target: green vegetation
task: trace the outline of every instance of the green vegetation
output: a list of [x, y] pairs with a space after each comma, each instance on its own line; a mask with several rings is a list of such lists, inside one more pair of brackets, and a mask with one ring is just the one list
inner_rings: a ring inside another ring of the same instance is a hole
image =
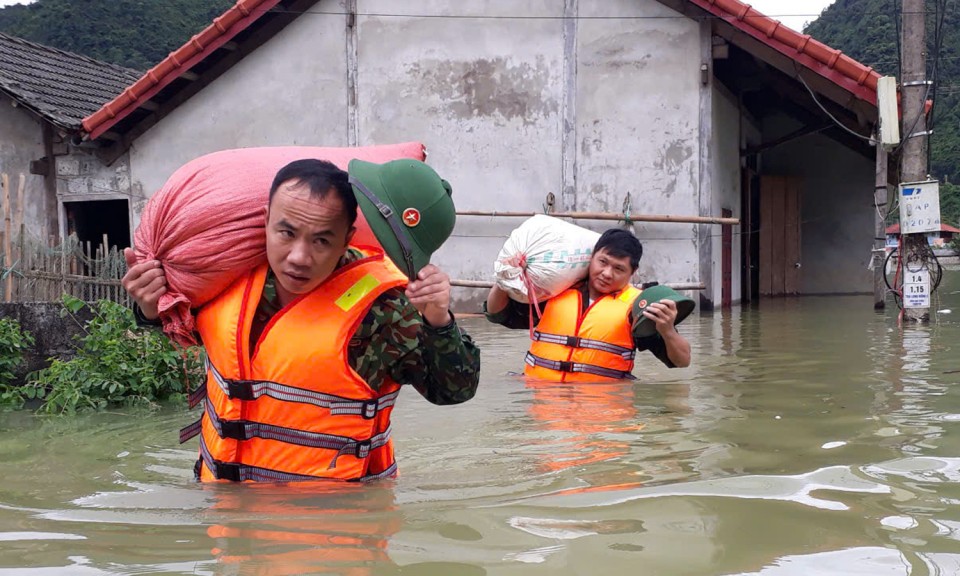
[[[937, 83], [929, 98], [934, 100], [933, 127], [930, 174], [941, 181], [941, 213], [943, 221], [955, 226], [960, 225], [960, 187], [951, 183], [960, 181], [960, 11], [955, 0], [946, 1], [947, 11], [943, 20], [940, 58], [934, 63], [936, 48], [934, 44], [937, 18], [937, 1], [927, 0], [928, 78], [935, 78]], [[900, 77], [898, 54], [898, 28], [900, 3], [887, 0], [837, 0], [823, 12], [819, 19], [809, 25], [804, 32], [872, 67], [882, 74]]]
[[34, 344], [33, 336], [24, 331], [16, 320], [9, 318], [2, 318], [0, 322], [0, 407], [19, 404], [19, 395], [14, 385], [17, 370], [23, 363], [25, 351]]
[[231, 0], [40, 0], [28, 5], [15, 5], [0, 9], [0, 32], [100, 60], [143, 71], [153, 66], [182, 45], [192, 36], [207, 26], [235, 2]]
[[[49, 367], [30, 374], [25, 385], [18, 389], [14, 404], [21, 405], [27, 400], [43, 399], [40, 410], [49, 413], [75, 412], [82, 410], [97, 410], [115, 406], [145, 405], [154, 406], [159, 402], [184, 399], [185, 394], [203, 381], [205, 373], [199, 349], [179, 350], [160, 331], [139, 329], [136, 324], [131, 310], [119, 304], [105, 300], [92, 305], [93, 318], [86, 323], [84, 336], [78, 337], [78, 346], [75, 356], [69, 360], [52, 359]], [[74, 314], [87, 304], [72, 297], [64, 296], [64, 314]]]

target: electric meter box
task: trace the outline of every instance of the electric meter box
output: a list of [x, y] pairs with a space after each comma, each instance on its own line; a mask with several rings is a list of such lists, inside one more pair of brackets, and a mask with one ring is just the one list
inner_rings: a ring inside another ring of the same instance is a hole
[[941, 231], [941, 222], [938, 180], [910, 183], [903, 183], [899, 185], [900, 205], [900, 234], [909, 234]]

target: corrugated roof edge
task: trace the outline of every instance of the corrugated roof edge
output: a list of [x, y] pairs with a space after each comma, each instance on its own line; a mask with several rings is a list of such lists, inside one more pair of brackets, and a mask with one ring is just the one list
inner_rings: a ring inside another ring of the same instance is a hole
[[875, 106], [879, 74], [871, 68], [816, 40], [810, 36], [793, 30], [774, 19], [766, 16], [739, 0], [686, 0], [692, 3], [729, 23], [735, 27], [849, 91], [857, 97]]
[[151, 69], [114, 99], [83, 120], [83, 128], [88, 134], [88, 139], [96, 139], [119, 121], [212, 52], [227, 42], [275, 6], [281, 0], [239, 0], [236, 4], [214, 20], [212, 24], [193, 37], [181, 47]]

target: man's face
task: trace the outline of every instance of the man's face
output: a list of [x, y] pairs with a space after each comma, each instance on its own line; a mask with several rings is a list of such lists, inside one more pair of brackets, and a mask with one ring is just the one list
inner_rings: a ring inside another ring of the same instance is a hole
[[626, 287], [633, 273], [629, 256], [615, 257], [609, 254], [606, 248], [602, 248], [594, 253], [591, 259], [589, 269], [589, 285], [591, 292], [598, 296], [607, 294], [621, 290]]
[[295, 179], [283, 182], [277, 189], [267, 210], [266, 247], [268, 262], [278, 281], [277, 289], [283, 306], [298, 295], [310, 292], [328, 278], [335, 269], [355, 231], [353, 227], [348, 225], [342, 202], [332, 190], [323, 199], [312, 196], [308, 187]]

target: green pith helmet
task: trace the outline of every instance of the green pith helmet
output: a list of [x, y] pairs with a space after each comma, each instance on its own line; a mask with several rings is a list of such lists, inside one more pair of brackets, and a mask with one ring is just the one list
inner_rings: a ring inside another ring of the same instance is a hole
[[656, 327], [655, 322], [644, 316], [643, 312], [649, 304], [658, 302], [662, 300], [673, 300], [677, 306], [677, 316], [674, 325], [678, 325], [692, 313], [695, 307], [695, 302], [689, 298], [664, 285], [656, 285], [644, 289], [634, 302], [632, 307], [633, 323], [632, 331], [635, 338], [644, 338], [656, 334]]
[[449, 237], [454, 228], [456, 217], [451, 185], [425, 163], [410, 159], [401, 159], [379, 164], [353, 159], [348, 166], [349, 177], [360, 208], [373, 233], [393, 262], [413, 280], [421, 269], [428, 264], [431, 256]]

